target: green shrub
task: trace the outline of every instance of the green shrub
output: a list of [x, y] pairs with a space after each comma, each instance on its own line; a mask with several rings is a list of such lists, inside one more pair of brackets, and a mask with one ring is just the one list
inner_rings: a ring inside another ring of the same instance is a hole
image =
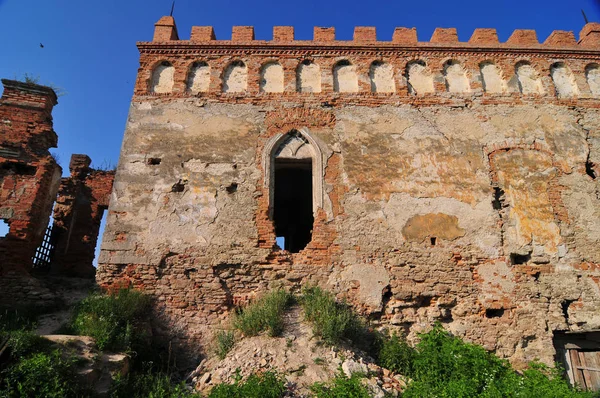
[[234, 327], [238, 329], [246, 336], [255, 336], [263, 331], [268, 330], [268, 334], [272, 337], [279, 336], [283, 330], [283, 313], [288, 308], [291, 303], [293, 298], [291, 294], [282, 289], [278, 289], [268, 294], [244, 308], [239, 310], [234, 319]]
[[229, 351], [232, 349], [235, 343], [235, 337], [233, 331], [219, 331], [216, 335], [216, 351], [217, 355], [220, 359], [224, 359]]
[[483, 347], [467, 343], [445, 331], [440, 325], [436, 325], [432, 331], [421, 335], [421, 341], [417, 344], [415, 357], [412, 362], [412, 380], [403, 394], [403, 398], [417, 398], [440, 397], [467, 398], [471, 397], [494, 398], [512, 397], [519, 398], [574, 398], [593, 397], [591, 393], [581, 392], [570, 387], [560, 375], [560, 370], [551, 370], [538, 364], [533, 364], [522, 376], [516, 373], [507, 362], [486, 351]]
[[211, 398], [277, 398], [282, 397], [286, 389], [284, 378], [274, 372], [268, 371], [260, 375], [253, 374], [243, 383], [240, 378], [239, 371], [233, 384], [222, 383], [216, 386], [212, 389], [208, 397]]
[[78, 397], [84, 395], [82, 390], [78, 385], [74, 369], [74, 360], [63, 358], [58, 350], [47, 353], [37, 353], [22, 359], [2, 372], [2, 385], [0, 389], [0, 397], [6, 398], [27, 397], [43, 397], [47, 398]]
[[344, 303], [338, 303], [335, 299], [332, 293], [325, 291], [318, 287], [309, 287], [303, 289], [303, 294], [301, 302], [304, 309], [306, 319], [313, 325], [313, 330], [314, 334], [320, 337], [326, 342], [330, 344], [335, 344], [340, 342], [342, 338], [347, 338], [355, 341], [364, 336], [364, 325], [360, 319], [349, 306]]
[[379, 365], [392, 371], [403, 375], [410, 376], [413, 374], [413, 362], [416, 355], [416, 351], [406, 341], [395, 334], [390, 337], [381, 335], [378, 342], [379, 348], [377, 355], [378, 363]]
[[170, 376], [161, 372], [153, 372], [149, 371], [141, 373], [132, 373], [126, 377], [118, 378], [115, 382], [110, 391], [110, 397], [115, 398], [186, 398], [199, 397], [199, 395], [189, 391], [183, 383], [177, 383], [173, 382]]
[[347, 377], [341, 370], [338, 375], [329, 383], [316, 383], [311, 386], [311, 391], [315, 394], [316, 398], [370, 398], [371, 396], [367, 387], [361, 383], [363, 376], [358, 374], [354, 374], [350, 377]]
[[136, 326], [143, 320], [150, 307], [149, 297], [137, 291], [123, 289], [114, 294], [105, 295], [93, 294], [86, 298], [77, 305], [71, 325], [74, 333], [93, 337], [96, 341], [99, 350], [131, 351], [135, 345], [146, 337], [141, 330], [136, 330]]
[[30, 331], [24, 330], [19, 330], [15, 331], [8, 332], [9, 341], [8, 339], [8, 345], [12, 358], [19, 359], [34, 353], [47, 352], [52, 344], [50, 341]]
[[575, 398], [596, 397], [600, 396], [599, 392], [583, 392], [572, 388], [563, 377], [562, 370], [560, 367], [550, 368], [540, 363], [534, 362], [529, 364], [529, 368], [523, 372], [522, 376], [518, 380], [518, 388], [515, 397], [522, 398], [535, 398], [539, 397], [552, 398], [564, 398], [571, 397]]

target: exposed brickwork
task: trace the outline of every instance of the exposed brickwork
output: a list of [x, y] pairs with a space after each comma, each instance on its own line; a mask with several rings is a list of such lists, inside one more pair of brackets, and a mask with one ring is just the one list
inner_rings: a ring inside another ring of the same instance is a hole
[[0, 239], [0, 275], [10, 269], [26, 273], [31, 269], [34, 252], [41, 242], [49, 219], [61, 172], [61, 168], [50, 155], [49, 148], [57, 146], [57, 137], [52, 128], [52, 108], [57, 102], [54, 91], [46, 87], [3, 79], [4, 90], [0, 103], [0, 217], [9, 224], [10, 230], [6, 237]]
[[[275, 27], [273, 41], [254, 40], [250, 27], [235, 27], [232, 40], [215, 40], [209, 28], [192, 28], [192, 40], [140, 42], [140, 65], [96, 279], [106, 289], [129, 284], [153, 294], [159, 303], [157, 332], [196, 354], [205, 350], [215, 324], [226, 323], [234, 308], [278, 285], [297, 291], [303, 284], [319, 284], [347, 299], [376, 325], [405, 330], [410, 340], [438, 319], [456, 334], [478, 343], [521, 366], [534, 358], [554, 362], [553, 332], [600, 329], [598, 281], [600, 277], [598, 246], [600, 242], [598, 180], [591, 171], [600, 161], [600, 87], [595, 74], [600, 51], [592, 45], [597, 24], [587, 24], [576, 44], [571, 33], [556, 31], [541, 45], [534, 31], [516, 31], [506, 43], [499, 43], [495, 29], [476, 29], [468, 43], [460, 42], [455, 29], [437, 29], [430, 42], [417, 42], [416, 29], [396, 28], [391, 42], [378, 40], [374, 28], [357, 27], [352, 41], [336, 41], [334, 28], [315, 28], [313, 41], [294, 40], [293, 28]], [[314, 224], [310, 243], [296, 254], [277, 248], [273, 216], [273, 177], [277, 156], [311, 161]], [[172, 79], [172, 92], [150, 95], [149, 86], [165, 76]], [[204, 89], [192, 93], [189, 78], [202, 79]], [[210, 70], [192, 74], [189, 67], [204, 61]], [[154, 73], [165, 60], [174, 68], [163, 75]], [[275, 64], [273, 75], [265, 73], [265, 66]]]
[[61, 275], [94, 276], [92, 264], [102, 210], [108, 206], [114, 172], [89, 170], [90, 159], [84, 155], [74, 155], [70, 163], [71, 177], [61, 180], [62, 170], [48, 150], [57, 146], [57, 136], [52, 127], [52, 111], [57, 102], [56, 93], [49, 87], [3, 79], [4, 90], [0, 103], [0, 218], [9, 224], [9, 233], [0, 240], [0, 304], [11, 306], [29, 304], [44, 305], [53, 303], [57, 297], [45, 286], [43, 274], [38, 278], [34, 277], [32, 267], [34, 254], [42, 242], [56, 200], [54, 232], [62, 233], [58, 240], [59, 249], [57, 253], [61, 266], [54, 266], [54, 271]]
[[69, 166], [71, 176], [62, 179], [54, 210], [54, 224], [53, 233], [55, 234], [56, 244], [52, 267], [53, 272], [65, 275], [85, 277], [94, 277], [95, 269], [92, 264], [94, 258], [100, 225], [104, 211], [108, 208], [114, 177], [114, 171], [106, 171], [90, 169], [91, 159], [85, 155], [73, 154]]

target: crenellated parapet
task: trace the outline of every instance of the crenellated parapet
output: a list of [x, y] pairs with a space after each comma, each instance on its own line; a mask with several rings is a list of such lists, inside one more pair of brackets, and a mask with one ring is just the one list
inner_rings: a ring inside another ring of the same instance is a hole
[[573, 32], [555, 31], [541, 44], [534, 30], [516, 30], [505, 43], [500, 43], [495, 29], [476, 29], [468, 42], [460, 42], [455, 28], [436, 28], [429, 42], [419, 42], [415, 28], [396, 28], [390, 41], [378, 41], [375, 27], [356, 27], [352, 41], [336, 40], [335, 28], [314, 27], [314, 40], [295, 40], [294, 27], [274, 26], [272, 41], [256, 40], [252, 26], [234, 26], [230, 40], [218, 40], [211, 26], [193, 27], [189, 40], [180, 40], [173, 17], [163, 17], [156, 25], [153, 42], [138, 42], [141, 58], [135, 92], [137, 96], [153, 95], [172, 97], [200, 96], [226, 101], [245, 102], [287, 100], [319, 101], [341, 99], [346, 103], [376, 104], [419, 100], [423, 103], [440, 103], [452, 98], [466, 99], [483, 96], [486, 101], [513, 102], [516, 97], [546, 101], [585, 100], [595, 103], [600, 96], [600, 23], [587, 23], [576, 40]]

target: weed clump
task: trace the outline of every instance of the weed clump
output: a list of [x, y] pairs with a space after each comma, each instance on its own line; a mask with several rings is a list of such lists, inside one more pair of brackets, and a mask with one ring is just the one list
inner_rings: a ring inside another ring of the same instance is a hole
[[286, 309], [291, 305], [293, 297], [291, 294], [282, 289], [278, 289], [269, 293], [258, 300], [254, 303], [238, 311], [233, 321], [234, 327], [241, 331], [245, 336], [255, 336], [266, 330], [271, 338], [278, 336], [282, 333], [284, 324], [283, 315]]
[[71, 324], [71, 328], [75, 334], [92, 336], [100, 350], [131, 351], [137, 343], [145, 338], [144, 333], [136, 328], [144, 319], [150, 308], [150, 301], [148, 296], [134, 290], [124, 289], [110, 295], [92, 294], [80, 302], [75, 309], [74, 315]]
[[362, 322], [355, 312], [346, 304], [337, 302], [332, 293], [325, 291], [318, 287], [308, 287], [303, 289], [303, 293], [301, 303], [304, 310], [306, 319], [313, 325], [313, 330], [314, 334], [322, 338], [326, 343], [333, 344], [337, 344], [344, 338], [352, 340], [358, 340], [364, 333], [364, 326]]
[[370, 398], [371, 396], [368, 389], [361, 381], [364, 376], [356, 373], [349, 377], [347, 377], [341, 370], [336, 377], [328, 383], [316, 383], [311, 386], [311, 391], [314, 393], [316, 398], [341, 398], [345, 397], [358, 398]]
[[207, 398], [281, 398], [286, 390], [284, 378], [271, 370], [259, 375], [254, 374], [248, 377], [248, 379], [243, 383], [239, 371], [233, 384], [224, 383], [215, 386], [211, 391]]
[[220, 359], [224, 359], [229, 351], [232, 349], [235, 343], [235, 337], [233, 331], [220, 331], [216, 333], [216, 351], [217, 355]]
[[413, 375], [413, 365], [416, 355], [415, 349], [408, 344], [405, 340], [394, 333], [391, 337], [380, 335], [378, 341], [378, 350], [377, 354], [378, 364], [383, 367], [388, 369], [393, 372], [408, 376]]
[[19, 359], [15, 364], [5, 369], [1, 374], [0, 396], [8, 398], [25, 397], [47, 397], [51, 398], [78, 397], [84, 395], [84, 389], [78, 383], [74, 368], [75, 360], [70, 358], [64, 358], [58, 350], [48, 352], [38, 352]]
[[129, 375], [125, 377], [117, 378], [110, 391], [110, 397], [115, 398], [186, 398], [200, 397], [199, 395], [188, 390], [183, 382], [178, 383], [174, 382], [168, 374], [160, 372], [153, 372], [151, 369], [143, 373], [137, 373]]

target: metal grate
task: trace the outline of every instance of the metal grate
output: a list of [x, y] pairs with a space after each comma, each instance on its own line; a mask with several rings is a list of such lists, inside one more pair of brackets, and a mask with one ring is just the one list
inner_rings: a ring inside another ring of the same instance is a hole
[[34, 269], [42, 270], [49, 269], [52, 259], [54, 253], [55, 245], [55, 240], [52, 233], [52, 224], [47, 227], [45, 232], [43, 240], [41, 244], [36, 250], [35, 254], [32, 260], [33, 261], [32, 265]]

